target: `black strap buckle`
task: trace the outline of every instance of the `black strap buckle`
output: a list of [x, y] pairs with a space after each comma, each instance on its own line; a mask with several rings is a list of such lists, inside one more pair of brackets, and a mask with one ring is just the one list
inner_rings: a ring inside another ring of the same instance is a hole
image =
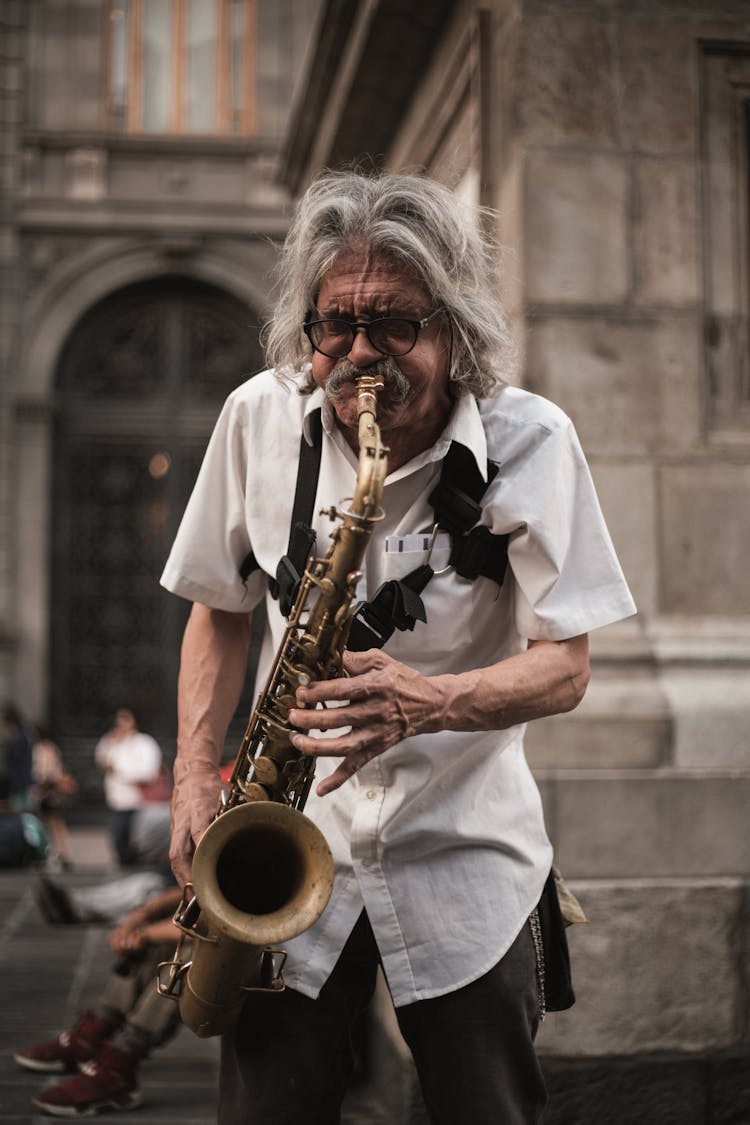
[[400, 580], [392, 579], [381, 585], [371, 601], [360, 603], [352, 618], [347, 648], [352, 651], [364, 651], [368, 648], [382, 648], [396, 629], [413, 631], [417, 619], [426, 623], [426, 612], [420, 595], [435, 571], [427, 564], [423, 564]]
[[301, 575], [287, 555], [281, 558], [277, 567], [276, 576], [271, 589], [272, 595], [278, 598], [280, 611], [284, 617], [288, 617], [294, 604], [301, 581]]
[[306, 565], [316, 539], [315, 531], [304, 523], [298, 522], [294, 526], [287, 555], [282, 557], [277, 567], [276, 578], [271, 587], [272, 596], [278, 597], [280, 610], [284, 617], [288, 617], [294, 604]]
[[509, 535], [495, 535], [483, 524], [472, 529], [467, 535], [453, 540], [450, 562], [458, 575], [473, 582], [479, 575], [493, 579], [498, 585], [502, 585], [507, 565], [507, 554]]
[[429, 502], [436, 514], [440, 526], [453, 535], [465, 532], [476, 524], [481, 516], [481, 507], [477, 501], [454, 485], [441, 480], [429, 496]]

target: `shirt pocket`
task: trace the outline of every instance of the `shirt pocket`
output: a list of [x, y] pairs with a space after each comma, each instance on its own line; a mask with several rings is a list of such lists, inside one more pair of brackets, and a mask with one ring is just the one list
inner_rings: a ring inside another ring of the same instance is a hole
[[[395, 633], [387, 645], [387, 651], [408, 663], [416, 663], [425, 670], [438, 671], [462, 666], [461, 653], [471, 647], [474, 637], [473, 621], [474, 603], [473, 583], [458, 576], [449, 564], [451, 550], [450, 537], [445, 533], [440, 533], [429, 556], [429, 562], [434, 572], [421, 594], [426, 614], [426, 622], [417, 621], [414, 630]], [[420, 549], [416, 551], [403, 550], [396, 554], [389, 553], [388, 579], [401, 579], [428, 561], [428, 551]]]
[[427, 620], [421, 627], [421, 638], [426, 650], [425, 657], [427, 661], [438, 660], [444, 663], [446, 657], [450, 657], [450, 667], [463, 666], [466, 662], [460, 658], [463, 650], [471, 648], [474, 641], [474, 629], [475, 583], [460, 577], [449, 564], [451, 545], [434, 548], [430, 562], [435, 573], [422, 594]]

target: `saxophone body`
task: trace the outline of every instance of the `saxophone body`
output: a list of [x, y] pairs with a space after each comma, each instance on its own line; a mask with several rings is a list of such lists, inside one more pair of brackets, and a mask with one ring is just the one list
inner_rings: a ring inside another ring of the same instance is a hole
[[[307, 930], [324, 911], [333, 889], [334, 863], [324, 836], [302, 812], [313, 780], [315, 759], [298, 754], [290, 741], [295, 731], [287, 719], [300, 685], [340, 676], [360, 568], [376, 521], [382, 517], [381, 501], [388, 460], [376, 420], [377, 395], [383, 384], [379, 378], [365, 375], [358, 380], [359, 463], [354, 495], [345, 507], [328, 511], [336, 523], [326, 556], [310, 558], [268, 677], [254, 709], [235, 760], [228, 787], [210, 824], [195, 849], [192, 877], [174, 919], [181, 933], [174, 959], [159, 966], [158, 992], [179, 1001], [182, 1021], [202, 1038], [228, 1031], [239, 1014], [249, 990], [283, 990], [283, 951], [273, 948]], [[191, 961], [181, 956], [186, 937], [192, 946]]]

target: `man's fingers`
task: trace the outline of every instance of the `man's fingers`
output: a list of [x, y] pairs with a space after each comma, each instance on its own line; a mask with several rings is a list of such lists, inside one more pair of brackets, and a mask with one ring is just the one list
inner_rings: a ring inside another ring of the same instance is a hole
[[362, 725], [377, 714], [377, 708], [373, 705], [358, 704], [346, 707], [338, 708], [308, 710], [300, 708], [292, 708], [289, 713], [289, 720], [292, 725], [302, 730], [332, 730], [340, 728]]
[[353, 777], [362, 763], [355, 759], [344, 759], [340, 766], [327, 778], [321, 781], [317, 787], [316, 791], [318, 796], [324, 796], [336, 790]]
[[364, 741], [360, 736], [355, 743], [351, 732], [336, 738], [316, 738], [301, 734], [293, 736], [292, 742], [296, 750], [303, 754], [307, 754], [316, 757], [337, 757], [351, 753], [361, 748]]

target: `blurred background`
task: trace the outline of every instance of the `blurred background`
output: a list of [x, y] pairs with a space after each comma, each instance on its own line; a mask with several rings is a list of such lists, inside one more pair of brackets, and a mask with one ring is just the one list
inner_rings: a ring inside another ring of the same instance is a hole
[[[215, 419], [228, 391], [263, 366], [257, 334], [273, 302], [271, 273], [294, 199], [320, 167], [352, 164], [426, 171], [468, 199], [496, 210], [490, 222], [505, 248], [499, 283], [519, 341], [518, 383], [551, 398], [572, 416], [589, 459], [612, 535], [639, 607], [638, 617], [592, 637], [594, 682], [577, 712], [532, 725], [527, 741], [560, 865], [591, 921], [569, 932], [579, 1001], [572, 1011], [547, 1018], [540, 1043], [565, 1122], [750, 1123], [749, 1005], [750, 853], [750, 352], [748, 332], [750, 277], [750, 2], [742, 0], [0, 0], [0, 697], [51, 730], [79, 787], [69, 815], [102, 807], [101, 776], [93, 765], [94, 745], [120, 707], [134, 708], [169, 760], [174, 751], [176, 680], [180, 638], [188, 607], [159, 588], [158, 579]], [[383, 1008], [382, 1026], [407, 1083], [412, 1080]], [[608, 1116], [591, 1108], [605, 1090]]]

